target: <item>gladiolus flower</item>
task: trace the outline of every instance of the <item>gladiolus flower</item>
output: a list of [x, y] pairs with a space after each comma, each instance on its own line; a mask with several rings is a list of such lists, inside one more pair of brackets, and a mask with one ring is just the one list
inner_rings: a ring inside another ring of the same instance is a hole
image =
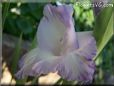
[[20, 78], [24, 78], [26, 76], [39, 76], [42, 74], [47, 74], [51, 72], [53, 73], [56, 72], [64, 79], [68, 80], [69, 81], [73, 80], [80, 81], [92, 81], [94, 73], [95, 68], [95, 64], [93, 60], [93, 58], [96, 54], [97, 51], [96, 46], [96, 42], [92, 34], [93, 33], [92, 31], [76, 32], [75, 31], [73, 19], [72, 14], [73, 16], [73, 9], [71, 5], [62, 5], [54, 6], [50, 4], [49, 4], [44, 7], [43, 15], [44, 15], [40, 22], [37, 33], [38, 48], [35, 48], [23, 56], [19, 62], [19, 66], [21, 69], [16, 73], [16, 77]]

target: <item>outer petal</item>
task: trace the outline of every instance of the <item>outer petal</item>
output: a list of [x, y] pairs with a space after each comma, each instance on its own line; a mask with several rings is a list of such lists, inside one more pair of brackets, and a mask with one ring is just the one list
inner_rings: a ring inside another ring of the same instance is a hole
[[[34, 65], [36, 65], [36, 63], [42, 63], [42, 61], [47, 61], [50, 65], [51, 63], [51, 61], [54, 62], [51, 60], [56, 59], [53, 55], [52, 53], [45, 51], [40, 50], [42, 49], [36, 48], [34, 49], [28, 53], [24, 55], [24, 58], [23, 56], [21, 61], [23, 62], [20, 62], [21, 69], [16, 73], [16, 77], [19, 78], [24, 78], [26, 76], [30, 75], [31, 76], [35, 76], [35, 74], [33, 70], [31, 69], [34, 68]], [[52, 66], [50, 66], [48, 67], [47, 68], [48, 69], [44, 69], [46, 70], [42, 72], [48, 71], [47, 70], [51, 71], [49, 72], [54, 71], [49, 68]], [[41, 68], [46, 68], [44, 66], [41, 66]], [[45, 65], [44, 63], [43, 65]], [[46, 65], [48, 65], [47, 63]], [[40, 69], [39, 67], [38, 69]]]
[[83, 32], [77, 32], [77, 36], [79, 45], [79, 49], [77, 51], [78, 54], [84, 57], [89, 60], [90, 60], [95, 56], [97, 51], [96, 42], [95, 38], [94, 38], [92, 33], [94, 32], [91, 31], [87, 31]]
[[46, 50], [51, 51], [56, 55], [59, 55], [60, 53], [60, 48], [61, 46], [60, 41], [64, 34], [67, 29], [71, 26], [73, 27], [72, 16], [71, 12], [70, 14], [71, 10], [73, 13], [73, 9], [71, 9], [71, 7], [66, 5], [62, 5], [57, 7], [50, 5], [46, 5], [44, 9], [44, 16], [41, 21], [38, 28], [37, 36], [38, 38], [39, 48]]
[[[32, 67], [32, 71], [34, 72], [34, 76], [43, 74], [47, 74], [51, 72], [54, 72], [52, 73], [56, 72], [56, 66], [58, 63], [60, 59], [61, 58], [59, 58], [55, 56], [50, 56], [48, 59], [42, 60], [38, 62]], [[53, 58], [50, 58], [51, 57]]]
[[[39, 47], [35, 48], [27, 53], [22, 57], [21, 58], [19, 61], [19, 68], [22, 68], [27, 62], [28, 64], [28, 60], [30, 63], [31, 60], [37, 58], [38, 57], [39, 48], [37, 48]], [[40, 60], [42, 58], [38, 58]]]
[[95, 66], [93, 61], [89, 61], [83, 57], [79, 55], [75, 52], [69, 54], [65, 56], [64, 56], [58, 65], [56, 69], [57, 71], [58, 69], [58, 74], [63, 78], [70, 81], [74, 80], [87, 82], [88, 81], [92, 81], [93, 77], [92, 79], [94, 72]]

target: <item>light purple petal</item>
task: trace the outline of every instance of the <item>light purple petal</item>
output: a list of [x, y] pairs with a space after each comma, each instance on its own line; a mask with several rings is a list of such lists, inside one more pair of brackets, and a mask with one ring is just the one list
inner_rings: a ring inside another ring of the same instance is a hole
[[[74, 29], [74, 27], [72, 19], [72, 15], [73, 9], [71, 9], [71, 6], [64, 5], [60, 6], [58, 6], [46, 5], [44, 9], [44, 16], [41, 21], [38, 28], [37, 35], [38, 42], [39, 46], [39, 48], [49, 51], [53, 52], [56, 55], [60, 55], [61, 45], [60, 41], [63, 37], [66, 30], [69, 29]], [[67, 26], [68, 24], [68, 28]]]
[[79, 49], [77, 51], [78, 54], [88, 59], [89, 60], [90, 60], [96, 55], [97, 49], [96, 45], [96, 41], [92, 34], [92, 31], [87, 31], [83, 32], [76, 32], [77, 34], [79, 46]]
[[32, 68], [32, 70], [34, 74], [34, 76], [43, 74], [47, 74], [51, 72], [54, 72], [52, 73], [56, 72], [56, 66], [58, 63], [60, 59], [61, 58], [54, 57], [56, 56], [50, 56], [54, 58], [49, 59], [47, 59], [37, 62]]
[[96, 54], [96, 42], [93, 36], [92, 37], [92, 32], [79, 32], [75, 33], [74, 25], [72, 20], [72, 16], [73, 10], [70, 6], [66, 5], [61, 5], [57, 7], [55, 6], [50, 5], [46, 5], [44, 9], [44, 16], [41, 21], [38, 28], [37, 35], [39, 47], [34, 49], [28, 53], [23, 56], [19, 63], [21, 68], [19, 72], [15, 75], [19, 78], [24, 78], [24, 77], [29, 75], [32, 76], [39, 76], [42, 74], [47, 74], [51, 72], [55, 72], [57, 71], [59, 75], [63, 78], [67, 80], [87, 81], [92, 81], [95, 67], [95, 65], [92, 59]]
[[79, 55], [75, 52], [69, 54], [65, 56], [64, 56], [57, 66], [56, 69], [57, 70], [59, 75], [63, 78], [70, 81], [74, 80], [86, 82], [88, 81], [92, 81], [95, 67], [95, 65], [93, 61], [89, 61], [83, 57]]
[[35, 58], [38, 58], [39, 60], [42, 59], [38, 57], [38, 55], [39, 49], [37, 48], [35, 48], [33, 49], [27, 53], [22, 57], [21, 58], [19, 61], [19, 66], [21, 69], [24, 65], [25, 64], [26, 64]]
[[61, 55], [63, 55], [71, 52], [79, 48], [78, 41], [76, 34], [74, 29], [70, 29], [66, 30], [66, 31], [61, 41]]
[[19, 64], [21, 68], [21, 69], [15, 74], [17, 78], [24, 78], [24, 77], [29, 75], [34, 76], [34, 74], [32, 70], [32, 67], [37, 63], [43, 60], [53, 58], [55, 57], [52, 55], [53, 54], [47, 51], [42, 50], [38, 48], [36, 48], [32, 50], [31, 51], [24, 55], [24, 57], [22, 57], [22, 58], [19, 63]]
[[61, 5], [52, 10], [57, 14], [59, 15], [57, 15], [58, 17], [66, 27], [67, 28], [71, 28], [69, 27], [73, 26], [72, 18], [73, 12], [73, 7], [70, 5]]

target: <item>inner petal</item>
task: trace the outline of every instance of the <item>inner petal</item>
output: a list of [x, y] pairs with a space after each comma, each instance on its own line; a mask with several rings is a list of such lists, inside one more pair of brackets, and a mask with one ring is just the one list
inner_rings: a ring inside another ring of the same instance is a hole
[[[64, 45], [61, 45], [61, 39], [63, 39], [65, 35], [63, 35], [67, 32], [65, 31], [69, 29], [73, 31], [74, 31], [74, 27], [72, 19], [72, 13], [70, 12], [73, 12], [73, 8], [72, 10], [71, 7], [67, 5], [55, 6], [50, 5], [46, 5], [44, 9], [44, 16], [41, 21], [38, 28], [37, 35], [37, 37], [40, 50], [41, 49], [53, 52], [53, 54], [58, 56], [59, 54], [60, 56], [61, 51], [61, 47]], [[67, 26], [69, 22], [70, 26]], [[69, 37], [66, 38], [70, 39]], [[71, 32], [70, 34], [72, 34]]]

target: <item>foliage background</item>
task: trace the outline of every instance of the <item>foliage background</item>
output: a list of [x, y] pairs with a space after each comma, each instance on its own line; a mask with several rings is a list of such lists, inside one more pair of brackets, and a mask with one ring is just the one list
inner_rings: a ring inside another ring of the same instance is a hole
[[[34, 47], [34, 41], [33, 41], [35, 37], [35, 33], [36, 33], [39, 22], [43, 15], [43, 9], [46, 3], [2, 3], [2, 11], [3, 29], [3, 33], [9, 34], [17, 37], [20, 38], [19, 42], [16, 45], [14, 52], [11, 56], [12, 56], [13, 59], [12, 60], [8, 66], [13, 77], [14, 75], [14, 74], [17, 70], [17, 64], [20, 57], [20, 55], [21, 39], [26, 40], [30, 41], [33, 45]], [[96, 63], [96, 72], [95, 74], [93, 83], [96, 84], [112, 83], [110, 79], [110, 78], [114, 77], [114, 41], [114, 37], [112, 37], [108, 43], [104, 48], [95, 61]], [[76, 31], [80, 31], [93, 30], [95, 25], [95, 17], [94, 17], [92, 8], [90, 7], [85, 8], [80, 6], [76, 6], [74, 2], [73, 4], [74, 8], [74, 14], [73, 16], [75, 21], [75, 25]], [[13, 57], [17, 57], [17, 59], [13, 58]], [[5, 61], [4, 57], [3, 60], [4, 61]], [[17, 82], [18, 84], [18, 80], [16, 80]], [[33, 80], [33, 77], [32, 79], [29, 80]], [[56, 3], [51, 3], [54, 4]], [[113, 80], [114, 82], [114, 79]]]

